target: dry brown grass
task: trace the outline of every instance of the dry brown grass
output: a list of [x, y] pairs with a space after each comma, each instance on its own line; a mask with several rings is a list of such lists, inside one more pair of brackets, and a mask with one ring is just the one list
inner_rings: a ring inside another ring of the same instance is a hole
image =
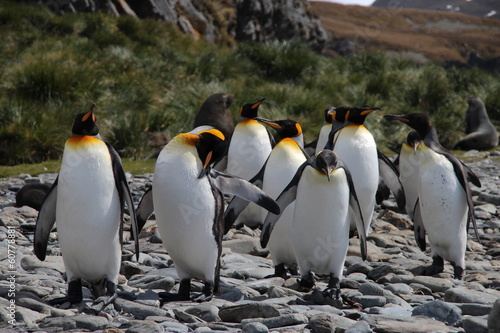
[[431, 60], [442, 61], [447, 61], [451, 60], [465, 62], [470, 51], [475, 50], [483, 57], [500, 57], [500, 20], [472, 16], [459, 13], [455, 13], [409, 9], [383, 8], [366, 7], [313, 1], [311, 7], [321, 21], [324, 27], [334, 39], [344, 39], [356, 41], [359, 46], [368, 49], [382, 49], [399, 52], [404, 51], [421, 53]]

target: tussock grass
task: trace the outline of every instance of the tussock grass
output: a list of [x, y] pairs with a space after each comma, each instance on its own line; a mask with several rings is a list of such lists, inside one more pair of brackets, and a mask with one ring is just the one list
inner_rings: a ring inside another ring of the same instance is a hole
[[[231, 109], [236, 121], [239, 107], [245, 103], [267, 97], [260, 110], [261, 116], [273, 119], [291, 118], [300, 122], [304, 130], [306, 141], [314, 139], [323, 123], [323, 110], [330, 105], [358, 105], [367, 104], [384, 107], [382, 111], [374, 113], [368, 117], [366, 126], [372, 131], [379, 145], [395, 149], [409, 129], [386, 121], [381, 116], [386, 113], [397, 114], [415, 112], [428, 112], [436, 124], [443, 144], [449, 148], [463, 135], [463, 119], [467, 106], [467, 96], [476, 95], [484, 100], [492, 118], [500, 120], [500, 83], [497, 77], [478, 70], [468, 71], [457, 69], [446, 70], [435, 64], [417, 66], [406, 60], [390, 58], [379, 52], [367, 52], [351, 58], [324, 58], [297, 41], [264, 43], [245, 43], [234, 46], [214, 46], [181, 33], [167, 23], [154, 20], [139, 20], [129, 17], [114, 18], [101, 14], [87, 14], [56, 16], [44, 10], [3, 1], [0, 5], [0, 32], [5, 42], [0, 43], [0, 164], [36, 163], [60, 158], [64, 143], [71, 133], [71, 124], [76, 114], [87, 110], [92, 102], [97, 103], [96, 112], [103, 136], [125, 158], [140, 160], [153, 153], [147, 142], [151, 132], [164, 131], [172, 135], [191, 130], [195, 113], [208, 95], [220, 92], [231, 93], [235, 97]], [[217, 18], [222, 21], [233, 15], [228, 12]], [[404, 20], [393, 24], [406, 24]], [[207, 3], [213, 9], [216, 4]]]

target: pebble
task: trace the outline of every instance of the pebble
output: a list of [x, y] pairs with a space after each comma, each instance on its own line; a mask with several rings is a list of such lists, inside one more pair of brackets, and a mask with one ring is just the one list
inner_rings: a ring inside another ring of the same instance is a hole
[[[363, 262], [359, 255], [359, 239], [351, 238], [341, 286], [343, 300], [333, 300], [322, 295], [329, 277], [319, 277], [314, 290], [305, 290], [299, 286], [297, 274], [287, 280], [280, 278], [267, 278], [274, 270], [268, 251], [260, 247], [259, 239], [260, 231], [245, 227], [239, 230], [233, 229], [224, 237], [221, 265], [220, 294], [216, 294], [211, 302], [198, 304], [191, 301], [167, 303], [160, 308], [158, 291], [178, 291], [179, 279], [172, 260], [160, 242], [154, 220], [149, 220], [140, 236], [140, 257], [136, 260], [132, 243], [125, 241], [118, 289], [120, 295], [114, 306], [115, 312], [96, 314], [87, 307], [92, 303], [90, 291], [84, 287], [84, 303], [55, 308], [46, 304], [47, 300], [64, 295], [68, 287], [64, 279], [64, 268], [56, 233], [51, 233], [46, 260], [42, 263], [33, 254], [33, 235], [37, 212], [29, 207], [14, 207], [15, 192], [28, 182], [54, 182], [56, 174], [0, 179], [0, 249], [0, 307], [0, 332], [40, 332], [80, 331], [109, 333], [140, 332], [333, 332], [359, 333], [382, 332], [475, 332], [500, 331], [500, 237], [499, 233], [500, 189], [500, 156], [492, 156], [468, 164], [481, 177], [483, 188], [473, 188], [476, 212], [482, 218], [478, 221], [481, 244], [470, 234], [466, 256], [466, 268], [463, 281], [453, 280], [451, 264], [445, 262], [445, 272], [433, 277], [421, 276], [421, 269], [431, 263], [430, 252], [423, 252], [416, 246], [411, 228], [412, 224], [405, 215], [390, 210], [396, 205], [391, 200], [384, 202], [384, 208], [377, 207], [368, 244], [369, 259]], [[17, 325], [14, 329], [8, 324], [9, 286], [9, 267], [6, 253], [7, 231], [10, 226], [17, 228], [16, 279], [16, 315]], [[135, 200], [139, 200], [152, 175], [128, 175]], [[197, 293], [203, 289], [203, 283], [193, 279], [192, 292]], [[129, 235], [130, 226], [126, 225], [124, 234]]]

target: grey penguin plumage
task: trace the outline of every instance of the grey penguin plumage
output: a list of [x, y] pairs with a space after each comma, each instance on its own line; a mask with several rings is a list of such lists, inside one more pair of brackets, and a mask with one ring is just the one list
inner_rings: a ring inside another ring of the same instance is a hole
[[[110, 144], [101, 139], [93, 110], [95, 103], [88, 112], [77, 115], [72, 128], [73, 135], [66, 141], [59, 174], [41, 208], [37, 220], [34, 241], [34, 252], [41, 261], [45, 260], [49, 235], [54, 224], [57, 224], [58, 237], [68, 280], [68, 292], [67, 296], [49, 301], [51, 305], [60, 304], [66, 302], [75, 303], [82, 301], [81, 279], [90, 282], [97, 303], [103, 303], [103, 308], [114, 301], [117, 295], [116, 290], [121, 261], [121, 248], [123, 224], [124, 203], [128, 207], [133, 233], [137, 235], [137, 228], [133, 203], [125, 174], [119, 156]], [[135, 247], [137, 258], [139, 254], [137, 236]]]
[[[295, 255], [301, 276], [300, 284], [304, 287], [311, 288], [315, 282], [313, 273], [329, 275], [329, 282], [327, 287], [323, 292], [324, 296], [338, 298], [340, 294], [340, 281], [349, 243], [350, 220], [355, 220], [360, 239], [362, 258], [366, 259], [366, 236], [363, 216], [351, 175], [347, 167], [332, 150], [325, 149], [309, 159], [300, 166], [293, 178], [276, 200], [282, 212], [295, 200], [291, 237]], [[265, 220], [261, 235], [261, 244], [264, 248], [270, 239], [280, 216], [269, 212]]]
[[450, 261], [454, 269], [454, 277], [461, 280], [465, 266], [465, 256], [467, 237], [467, 231], [472, 223], [478, 239], [477, 229], [471, 192], [468, 181], [481, 185], [479, 181], [472, 171], [439, 143], [437, 132], [430, 119], [426, 114], [418, 113], [403, 115], [385, 115], [384, 117], [390, 120], [398, 120], [405, 123], [415, 130], [423, 141], [417, 150], [420, 159], [418, 183], [418, 197], [413, 214], [415, 239], [418, 245], [423, 251], [426, 247], [425, 233], [427, 234], [432, 251], [433, 264], [424, 270], [424, 275], [430, 275], [438, 274], [444, 270], [444, 260]]
[[138, 223], [141, 228], [154, 209], [157, 223], [164, 246], [174, 262], [180, 281], [178, 293], [159, 293], [162, 301], [190, 300], [191, 277], [204, 280], [205, 286], [201, 294], [193, 297], [192, 300], [200, 302], [210, 300], [218, 289], [222, 246], [224, 203], [223, 194], [239, 196], [272, 211], [280, 212], [276, 202], [255, 186], [240, 178], [221, 173], [209, 166], [217, 160], [221, 151], [217, 148], [224, 142], [224, 136], [219, 130], [211, 129], [197, 133], [182, 133], [173, 138], [161, 152], [156, 163], [152, 187], [145, 193], [138, 207]]

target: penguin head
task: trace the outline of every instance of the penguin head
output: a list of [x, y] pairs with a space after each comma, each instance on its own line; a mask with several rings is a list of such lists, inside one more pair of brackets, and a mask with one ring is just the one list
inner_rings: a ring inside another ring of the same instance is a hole
[[213, 163], [219, 160], [223, 155], [225, 151], [225, 147], [224, 142], [225, 138], [222, 132], [216, 129], [209, 129], [211, 130], [202, 131], [197, 134], [198, 138], [194, 144], [197, 150], [199, 158], [202, 162], [203, 166], [198, 178], [201, 178], [207, 174], [210, 170], [209, 166]]
[[96, 119], [94, 112], [94, 109], [96, 105], [94, 102], [87, 113], [81, 113], [76, 116], [72, 128], [72, 133], [76, 135], [84, 135], [95, 136], [99, 134], [99, 128], [97, 124]]
[[363, 124], [367, 116], [368, 115], [372, 112], [377, 110], [381, 110], [381, 108], [379, 107], [373, 107], [366, 105], [361, 105], [363, 106], [351, 107], [346, 111], [345, 118], [345, 120], [349, 121], [349, 122], [361, 125]]
[[416, 131], [421, 138], [425, 138], [428, 133], [430, 132], [433, 127], [432, 123], [429, 116], [425, 114], [421, 113], [413, 113], [405, 115], [384, 115], [384, 118], [391, 120], [398, 120], [405, 123]]
[[325, 109], [324, 114], [325, 123], [330, 124], [332, 123], [333, 119], [333, 115], [335, 114], [336, 110], [336, 108], [332, 106]]
[[248, 118], [252, 119], [256, 117], [257, 117], [259, 107], [265, 99], [266, 98], [263, 98], [258, 101], [253, 103], [248, 103], [244, 105], [240, 108], [240, 117], [243, 118]]
[[411, 130], [408, 134], [406, 139], [406, 143], [411, 146], [413, 147], [414, 151], [416, 151], [418, 146], [421, 142], [422, 141], [420, 136], [415, 130]]
[[270, 120], [258, 117], [254, 118], [254, 119], [267, 125], [275, 129], [281, 139], [288, 138], [292, 138], [300, 136], [302, 133], [302, 129], [299, 123], [295, 121], [291, 120]]
[[330, 181], [330, 176], [331, 172], [337, 168], [338, 157], [333, 151], [328, 149], [324, 149], [317, 154], [314, 162], [312, 165], [316, 170], [323, 174], [327, 177], [328, 181]]

